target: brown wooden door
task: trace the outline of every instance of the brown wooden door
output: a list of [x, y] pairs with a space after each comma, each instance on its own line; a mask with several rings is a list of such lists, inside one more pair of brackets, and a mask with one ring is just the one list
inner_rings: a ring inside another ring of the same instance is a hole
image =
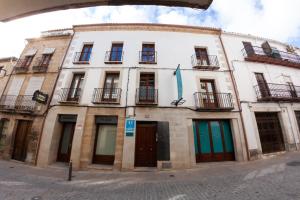
[[13, 150], [12, 159], [24, 162], [26, 158], [27, 153], [27, 149], [29, 140], [28, 135], [31, 129], [32, 123], [32, 121], [28, 121], [20, 120], [18, 122], [16, 134], [14, 142], [14, 146]]
[[153, 73], [142, 73], [140, 76], [140, 80], [139, 97], [139, 101], [142, 102], [154, 102], [155, 100], [155, 74]]
[[262, 99], [264, 97], [269, 97], [271, 96], [269, 88], [267, 83], [265, 79], [263, 74], [261, 73], [255, 73], [256, 79], [258, 84], [258, 88], [259, 88]]
[[72, 147], [73, 138], [75, 127], [75, 123], [63, 123], [63, 126], [60, 141], [57, 158], [58, 163], [59, 162], [69, 162], [70, 160], [71, 153]]
[[201, 87], [201, 102], [205, 108], [217, 108], [218, 106], [217, 96], [215, 87], [214, 80], [202, 80], [200, 81]]
[[255, 113], [261, 143], [262, 149], [263, 154], [277, 152], [285, 150], [282, 131], [277, 113]]
[[135, 158], [135, 166], [138, 167], [156, 167], [157, 165], [157, 156], [156, 151], [157, 147], [156, 136], [157, 124], [155, 123], [137, 123], [136, 136]]
[[255, 52], [251, 42], [243, 42], [244, 48], [245, 51], [248, 57], [253, 56]]
[[82, 73], [77, 73], [79, 74], [74, 74], [71, 85], [69, 90], [68, 97], [68, 101], [78, 101], [81, 93], [81, 90], [84, 78], [84, 74]]
[[117, 90], [119, 82], [119, 73], [110, 73], [106, 74], [104, 86], [102, 97], [102, 100], [105, 101], [114, 102], [112, 101], [117, 101], [118, 90], [117, 92]]

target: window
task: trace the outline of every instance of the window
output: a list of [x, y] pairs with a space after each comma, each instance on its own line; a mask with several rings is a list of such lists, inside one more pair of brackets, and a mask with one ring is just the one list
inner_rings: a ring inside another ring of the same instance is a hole
[[112, 45], [110, 54], [110, 58], [109, 61], [114, 62], [122, 62], [123, 52], [123, 43], [115, 43], [113, 44]]
[[78, 101], [80, 96], [83, 82], [84, 78], [84, 74], [82, 73], [78, 74], [74, 74], [73, 79], [71, 85], [71, 87], [69, 88], [68, 99], [66, 100], [71, 101]]
[[117, 101], [119, 92], [118, 89], [119, 77], [119, 73], [107, 73], [106, 76], [104, 85], [103, 92], [102, 100], [105, 101]]
[[29, 67], [32, 61], [34, 56], [26, 56], [24, 60], [24, 62], [23, 62], [21, 67]]
[[255, 73], [256, 81], [257, 79], [258, 87], [259, 91], [262, 98], [265, 97], [269, 97], [271, 95], [270, 92], [268, 84], [266, 81], [263, 73]]
[[96, 121], [97, 129], [96, 134], [94, 148], [93, 163], [98, 164], [102, 164], [113, 165], [114, 163], [115, 156], [115, 152], [117, 133], [117, 117], [100, 116], [96, 116]]
[[81, 54], [80, 52], [79, 62], [88, 62], [90, 59], [92, 51], [93, 45], [91, 44], [85, 44], [83, 47]]
[[156, 59], [155, 44], [143, 44], [142, 47], [141, 58], [140, 62], [145, 63], [156, 63]]
[[206, 108], [217, 108], [218, 106], [217, 97], [214, 80], [201, 80], [200, 83], [201, 101], [200, 103], [204, 105], [201, 106], [204, 106]]
[[210, 65], [209, 57], [207, 51], [207, 49], [205, 48], [195, 48], [195, 51], [197, 60], [197, 64], [201, 66], [206, 66]]
[[52, 55], [53, 54], [43, 54], [41, 61], [40, 66], [48, 66], [50, 62]]
[[252, 56], [255, 52], [254, 53], [254, 49], [251, 42], [243, 42], [244, 49], [244, 53], [248, 56]]
[[155, 74], [153, 73], [141, 73], [140, 78], [139, 98], [140, 103], [141, 101], [150, 102], [154, 102], [155, 100], [156, 93], [155, 90]]

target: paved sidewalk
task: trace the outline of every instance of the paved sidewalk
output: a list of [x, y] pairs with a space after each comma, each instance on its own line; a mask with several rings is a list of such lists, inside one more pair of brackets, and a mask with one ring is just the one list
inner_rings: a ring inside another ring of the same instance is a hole
[[138, 200], [146, 199], [171, 200], [207, 199], [250, 200], [260, 199], [273, 200], [300, 200], [300, 152], [294, 152], [264, 160], [242, 163], [233, 162], [227, 163], [219, 163], [203, 164], [196, 169], [180, 171], [156, 172], [113, 172], [109, 171], [105, 172], [74, 172], [74, 177], [72, 182], [66, 181], [67, 169], [52, 167], [45, 169], [36, 168], [13, 162], [0, 161], [0, 200], [78, 200], [119, 199]]

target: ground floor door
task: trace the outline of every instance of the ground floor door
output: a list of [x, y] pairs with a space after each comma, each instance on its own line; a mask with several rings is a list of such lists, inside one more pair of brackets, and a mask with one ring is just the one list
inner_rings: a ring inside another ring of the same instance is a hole
[[156, 167], [157, 165], [157, 144], [156, 137], [157, 127], [157, 123], [153, 122], [147, 122], [149, 123], [143, 122], [137, 122], [136, 132], [136, 136], [135, 157], [135, 166], [138, 167]]
[[24, 162], [26, 158], [27, 153], [27, 149], [29, 140], [29, 137], [28, 136], [31, 129], [32, 123], [32, 121], [19, 120], [17, 124], [17, 128], [15, 137], [14, 142], [14, 146], [12, 155], [12, 159]]
[[278, 117], [278, 113], [255, 113], [258, 128], [262, 149], [262, 151], [264, 154], [277, 152], [285, 150], [283, 137], [282, 130], [280, 124], [279, 118]]
[[296, 111], [295, 113], [298, 124], [299, 129], [300, 131], [300, 111]]
[[65, 122], [63, 124], [60, 141], [57, 158], [58, 163], [59, 162], [69, 162], [70, 160], [71, 153], [72, 147], [73, 138], [75, 127], [75, 123], [71, 123]]
[[201, 120], [197, 121], [194, 121], [194, 139], [196, 158], [196, 162], [207, 162], [226, 161], [230, 161], [235, 160], [234, 149], [232, 134], [230, 126], [230, 122], [227, 120]]

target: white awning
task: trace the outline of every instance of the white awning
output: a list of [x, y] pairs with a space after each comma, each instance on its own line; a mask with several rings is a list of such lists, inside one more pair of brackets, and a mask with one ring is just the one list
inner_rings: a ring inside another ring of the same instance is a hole
[[37, 49], [30, 49], [23, 55], [26, 56], [33, 56], [37, 53]]
[[44, 49], [42, 54], [53, 54], [55, 50], [55, 48], [46, 48]]

